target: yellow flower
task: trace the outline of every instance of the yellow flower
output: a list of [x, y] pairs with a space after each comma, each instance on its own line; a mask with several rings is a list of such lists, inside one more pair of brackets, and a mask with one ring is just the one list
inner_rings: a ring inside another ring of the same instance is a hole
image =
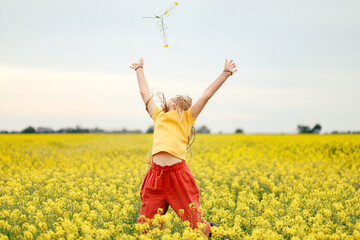
[[37, 209], [36, 208], [35, 206], [31, 205], [29, 205], [27, 209], [28, 213], [35, 213]]
[[206, 224], [201, 222], [197, 222], [196, 226], [197, 224], [196, 228], [197, 227], [199, 230], [204, 231], [205, 230]]
[[183, 225], [187, 227], [190, 227], [190, 222], [186, 220], [186, 221], [183, 222]]
[[[196, 157], [203, 161], [191, 161], [191, 169], [199, 186], [205, 219], [220, 223], [220, 228], [211, 228], [215, 240], [227, 235], [232, 239], [302, 239], [308, 236], [309, 239], [349, 239], [360, 239], [360, 219], [354, 219], [360, 212], [360, 197], [357, 193], [360, 152], [358, 150], [360, 139], [358, 135], [347, 134], [341, 135], [230, 135], [224, 136], [212, 134], [198, 137], [198, 149]], [[5, 207], [0, 209], [0, 240], [6, 239], [10, 236], [16, 236], [20, 239], [74, 239], [85, 238], [108, 239], [114, 236], [123, 240], [147, 239], [205, 239], [204, 234], [200, 231], [201, 223], [194, 230], [190, 220], [183, 222], [178, 216], [188, 215], [185, 211], [191, 210], [190, 215], [202, 210], [193, 203], [177, 211], [170, 210], [166, 215], [163, 208], [153, 220], [140, 218], [146, 222], [133, 225], [138, 218], [141, 201], [140, 193], [147, 167], [143, 163], [143, 153], [151, 137], [147, 135], [121, 134], [39, 134], [33, 135], [11, 134], [0, 134], [0, 195], [0, 205]], [[243, 229], [252, 229], [251, 234]]]
[[28, 227], [28, 231], [32, 233], [33, 234], [35, 234], [37, 230], [36, 228], [37, 227], [32, 224], [31, 223]]
[[172, 240], [173, 239], [171, 235], [167, 234], [168, 235], [163, 235], [161, 238], [161, 240]]
[[47, 224], [44, 222], [39, 222], [38, 225], [40, 229], [40, 230], [45, 231], [47, 230]]
[[179, 213], [180, 216], [184, 214], [184, 209], [179, 209], [178, 213]]
[[333, 204], [333, 208], [334, 207], [336, 211], [339, 211], [343, 209], [343, 207], [342, 203], [338, 202], [334, 202]]
[[163, 212], [163, 208], [158, 208], [157, 212], [158, 214], [162, 214]]
[[88, 216], [88, 219], [91, 221], [96, 219], [97, 218], [97, 214], [95, 210], [91, 210]]
[[82, 205], [82, 211], [86, 212], [86, 213], [90, 211], [90, 206], [89, 208], [88, 204], [84, 203]]
[[23, 234], [25, 239], [33, 239], [33, 234], [32, 233], [28, 231], [24, 231]]

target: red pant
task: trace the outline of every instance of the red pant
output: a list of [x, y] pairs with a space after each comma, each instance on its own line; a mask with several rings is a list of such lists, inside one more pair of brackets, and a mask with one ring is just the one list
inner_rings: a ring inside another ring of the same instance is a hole
[[[180, 162], [169, 166], [160, 166], [153, 162], [144, 179], [141, 189], [140, 194], [142, 202], [140, 210], [140, 216], [143, 215], [147, 218], [153, 218], [159, 208], [163, 208], [163, 215], [168, 211], [169, 204], [183, 221], [189, 221], [192, 228], [195, 228], [197, 222], [206, 223], [205, 234], [208, 238], [210, 231], [210, 224], [204, 220], [201, 219], [201, 212], [192, 210], [189, 206], [190, 203], [194, 203], [196, 208], [200, 207], [199, 198], [199, 189], [185, 161], [184, 160]], [[184, 209], [184, 214], [179, 214], [180, 209]], [[144, 221], [139, 217], [137, 221], [138, 223]]]

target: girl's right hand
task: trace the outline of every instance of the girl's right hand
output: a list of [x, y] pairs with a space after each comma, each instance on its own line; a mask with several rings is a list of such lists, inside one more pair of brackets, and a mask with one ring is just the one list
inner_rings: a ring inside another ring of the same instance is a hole
[[143, 60], [144, 59], [140, 58], [139, 63], [132, 63], [133, 66], [130, 66], [130, 68], [135, 69], [140, 66], [142, 67], [143, 65]]

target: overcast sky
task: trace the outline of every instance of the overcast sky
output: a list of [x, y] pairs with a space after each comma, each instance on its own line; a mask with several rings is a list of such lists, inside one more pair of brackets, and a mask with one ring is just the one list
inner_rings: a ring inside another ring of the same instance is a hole
[[[322, 127], [321, 133], [335, 131], [360, 131], [360, 43], [360, 2], [356, 0], [304, 0], [261, 0], [251, 1], [235, 0], [215, 1], [211, 0], [179, 1], [179, 5], [165, 20], [169, 47], [165, 48], [155, 19], [145, 19], [141, 17], [160, 15], [175, 2], [164, 0], [111, 1], [77, 0], [50, 1], [46, 0], [0, 0], [0, 130], [19, 131], [30, 125], [36, 128], [42, 126], [57, 129], [79, 125], [85, 128], [98, 127], [107, 130], [127, 128], [145, 131], [153, 124], [140, 95], [135, 71], [128, 66], [143, 57], [145, 74], [150, 90], [163, 92], [168, 100], [177, 94], [188, 94], [195, 103], [205, 90], [223, 71], [225, 59], [233, 59], [239, 70], [225, 82], [209, 101], [195, 122], [195, 129], [205, 125], [214, 133], [231, 133], [240, 127], [247, 133], [296, 133], [298, 124], [312, 126], [319, 122]], [[160, 107], [160, 102], [157, 97], [155, 103]]]

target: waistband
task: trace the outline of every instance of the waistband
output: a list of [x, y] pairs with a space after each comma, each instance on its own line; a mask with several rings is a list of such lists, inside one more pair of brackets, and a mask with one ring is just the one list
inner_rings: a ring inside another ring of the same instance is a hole
[[176, 163], [172, 165], [167, 165], [163, 166], [159, 165], [152, 161], [152, 164], [150, 169], [157, 171], [174, 171], [183, 168], [187, 166], [185, 160], [181, 160], [183, 161]]

